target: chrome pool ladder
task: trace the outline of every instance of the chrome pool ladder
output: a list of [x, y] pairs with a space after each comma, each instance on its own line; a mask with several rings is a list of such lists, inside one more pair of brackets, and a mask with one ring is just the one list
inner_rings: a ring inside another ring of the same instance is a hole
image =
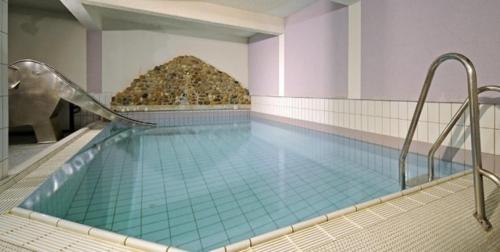
[[[449, 134], [453, 128], [460, 119], [469, 105], [469, 99], [467, 98], [464, 102], [438, 137], [434, 143], [429, 151], [428, 156], [428, 182], [434, 180], [434, 159], [435, 153]], [[482, 86], [478, 88], [478, 94], [480, 94], [487, 91], [491, 91], [500, 92], [500, 86], [496, 85], [485, 85], [487, 86]], [[498, 185], [500, 184], [500, 178], [494, 174], [486, 170], [481, 170], [482, 175], [488, 177]]]
[[472, 162], [474, 182], [475, 208], [474, 216], [479, 222], [485, 230], [489, 230], [491, 225], [486, 216], [485, 207], [483, 176], [489, 178], [499, 185], [499, 178], [494, 174], [487, 171], [482, 168], [480, 135], [479, 116], [478, 94], [485, 91], [500, 91], [500, 87], [492, 86], [481, 87], [478, 92], [477, 83], [477, 76], [475, 68], [473, 64], [468, 58], [461, 54], [455, 53], [447, 53], [437, 58], [431, 65], [429, 69], [419, 97], [415, 111], [413, 115], [399, 159], [399, 168], [401, 189], [406, 189], [406, 159], [425, 101], [435, 73], [438, 67], [444, 62], [450, 60], [455, 60], [460, 62], [464, 67], [467, 73], [468, 91], [468, 98], [461, 107], [441, 134], [429, 152], [428, 163], [429, 174], [428, 179], [432, 180], [434, 176], [434, 170], [433, 157], [435, 152], [450, 131], [463, 113], [468, 106], [469, 110], [471, 136], [471, 142]]

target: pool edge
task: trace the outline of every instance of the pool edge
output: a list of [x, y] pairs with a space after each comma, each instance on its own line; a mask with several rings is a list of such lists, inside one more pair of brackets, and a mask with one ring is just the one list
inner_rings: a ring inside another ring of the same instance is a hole
[[[95, 238], [110, 243], [128, 247], [134, 250], [149, 251], [176, 252], [184, 252], [185, 250], [141, 239], [130, 236], [126, 236], [118, 233], [82, 224], [35, 211], [21, 208], [17, 202], [14, 207], [11, 207], [5, 211], [1, 212], [0, 217], [10, 215], [29, 220], [41, 223], [64, 230], [64, 232], [69, 232], [79, 235], [84, 235], [90, 238]], [[20, 171], [5, 180], [0, 186], [0, 188], [5, 187], [0, 193], [8, 190], [37, 170], [44, 164], [49, 161], [62, 151], [86, 136], [92, 130], [98, 129], [100, 133], [104, 127], [97, 127], [100, 123], [92, 123], [73, 133], [19, 165], [25, 167], [18, 168]], [[35, 191], [44, 183], [42, 182], [29, 191]], [[72, 157], [72, 155], [67, 155], [67, 159], [63, 160], [59, 160], [62, 164]], [[48, 178], [55, 172], [53, 172], [44, 177], [43, 182]], [[82, 139], [87, 143], [92, 140], [95, 136], [88, 139]], [[32, 192], [27, 192], [22, 198], [26, 198]]]
[[74, 132], [66, 137], [55, 143], [51, 146], [44, 150], [38, 153], [29, 159], [15, 166], [9, 173], [13, 172], [13, 174], [9, 174], [9, 176], [4, 179], [0, 180], [0, 194], [6, 190], [16, 183], [23, 179], [27, 175], [33, 171], [46, 161], [51, 158], [59, 152], [65, 147], [69, 145], [75, 141], [84, 134], [90, 129], [91, 125], [87, 126]]
[[[210, 251], [215, 252], [232, 252], [244, 250], [249, 248], [286, 235], [308, 228], [351, 213], [358, 212], [364, 209], [390, 201], [401, 197], [419, 192], [423, 190], [449, 181], [472, 173], [472, 170], [467, 170], [423, 184], [374, 199], [351, 206], [323, 215], [294, 224], [275, 230], [247, 239], [237, 242], [229, 244]], [[291, 231], [287, 233], [282, 230], [288, 230]]]
[[24, 209], [19, 207], [15, 207], [8, 212], [13, 215], [31, 220], [36, 221], [82, 235], [85, 235], [103, 240], [112, 243], [118, 244], [135, 249], [156, 252], [156, 251], [169, 252], [182, 252], [183, 250], [173, 247], [125, 235], [110, 231], [78, 223], [61, 218], [54, 217], [50, 215], [45, 214], [30, 210]]

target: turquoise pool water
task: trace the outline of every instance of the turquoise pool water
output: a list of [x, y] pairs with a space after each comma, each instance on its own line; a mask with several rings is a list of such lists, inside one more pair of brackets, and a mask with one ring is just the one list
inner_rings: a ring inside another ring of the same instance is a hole
[[[23, 207], [92, 226], [192, 251], [205, 251], [245, 239], [358, 203], [388, 194], [399, 190], [398, 175], [398, 150], [388, 148], [343, 137], [262, 120], [254, 120], [243, 123], [204, 126], [170, 127], [141, 130], [137, 129], [115, 130], [109, 128], [77, 155], [23, 203]], [[425, 174], [426, 157], [411, 154], [409, 158], [409, 178]], [[437, 171], [437, 176], [444, 176], [465, 169], [464, 165], [440, 162]]]

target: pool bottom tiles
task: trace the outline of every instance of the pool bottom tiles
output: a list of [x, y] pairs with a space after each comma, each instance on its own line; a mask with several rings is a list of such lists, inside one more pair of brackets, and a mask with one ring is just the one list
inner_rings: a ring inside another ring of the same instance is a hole
[[[59, 190], [75, 191], [70, 197], [50, 197], [34, 205], [32, 209], [84, 224], [191, 251], [205, 251], [236, 242], [305, 220], [394, 192], [399, 190], [397, 162], [399, 151], [342, 137], [265, 121], [252, 121], [247, 123], [167, 128], [159, 128], [137, 132], [101, 150], [81, 172], [79, 179], [62, 185]], [[409, 158], [416, 162], [410, 166], [409, 177], [425, 174], [425, 158], [414, 155]], [[438, 176], [445, 176], [465, 167], [444, 163], [438, 167]], [[66, 205], [63, 211], [53, 211], [50, 205]]]

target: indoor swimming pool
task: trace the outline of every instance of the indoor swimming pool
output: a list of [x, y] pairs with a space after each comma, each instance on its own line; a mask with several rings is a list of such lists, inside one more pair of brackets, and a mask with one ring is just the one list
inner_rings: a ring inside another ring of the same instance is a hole
[[[365, 201], [383, 196], [400, 190], [398, 179], [398, 164], [399, 150], [389, 148], [344, 137], [260, 119], [253, 119], [247, 122], [228, 124], [137, 129], [113, 129], [111, 125], [60, 170], [48, 180], [21, 205], [25, 208], [95, 227], [191, 251], [205, 251], [217, 248]], [[426, 174], [426, 157], [412, 154], [409, 156], [408, 179]], [[438, 161], [437, 177], [444, 176], [466, 169], [465, 165]]]

